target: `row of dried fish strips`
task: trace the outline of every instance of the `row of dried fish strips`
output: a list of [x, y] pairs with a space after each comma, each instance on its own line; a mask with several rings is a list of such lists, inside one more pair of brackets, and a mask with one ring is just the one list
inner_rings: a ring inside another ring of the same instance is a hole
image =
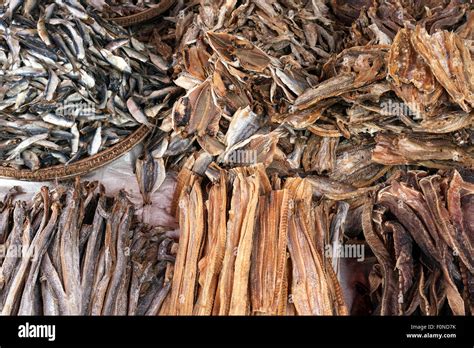
[[[163, 313], [175, 315], [343, 315], [348, 313], [340, 285], [330, 259], [326, 258], [324, 249], [329, 237], [329, 232], [330, 220], [324, 220], [321, 206], [312, 201], [311, 185], [307, 179], [289, 178], [284, 182], [276, 176], [269, 179], [262, 165], [252, 167], [237, 167], [229, 171], [217, 170], [214, 183], [206, 184], [206, 180], [188, 167], [184, 167], [178, 175], [173, 207], [179, 220], [180, 236], [172, 283], [171, 296], [165, 301]], [[317, 222], [324, 221], [329, 223], [323, 226]]]
[[[173, 284], [175, 307], [169, 307], [172, 314], [283, 314], [322, 314], [325, 298], [323, 285], [313, 282], [309, 288], [316, 290], [309, 295], [304, 293], [304, 283], [325, 277], [333, 303], [338, 294], [348, 306], [345, 310], [332, 308], [332, 314], [352, 313], [404, 315], [418, 314], [427, 315], [472, 313], [474, 297], [472, 263], [474, 259], [472, 211], [474, 207], [473, 172], [469, 170], [422, 171], [397, 166], [386, 172], [383, 182], [362, 188], [317, 175], [281, 178], [274, 174], [267, 176], [263, 165], [235, 168], [225, 171], [196, 154], [188, 158], [179, 174], [172, 207], [179, 220], [181, 236]], [[368, 276], [367, 290], [361, 283], [359, 294], [354, 294], [347, 272], [348, 265], [362, 281]], [[286, 281], [286, 299], [282, 301], [279, 285]], [[374, 255], [376, 263], [371, 272], [364, 276], [364, 270], [373, 263]], [[360, 299], [371, 301], [361, 309], [357, 307]], [[335, 273], [341, 288], [329, 282]], [[279, 267], [286, 261], [286, 279]], [[318, 271], [320, 261], [327, 275]], [[175, 302], [180, 295], [189, 302]], [[190, 276], [195, 277], [189, 284], [184, 281]], [[347, 255], [337, 250], [349, 250]], [[286, 311], [277, 310], [281, 305]]]
[[122, 28], [103, 19], [89, 7], [85, 8], [79, 1], [71, 0], [44, 1], [36, 2], [12, 0], [4, 4], [0, 25], [0, 151], [1, 164], [19, 169], [29, 168], [33, 170], [57, 164], [68, 164], [87, 156], [91, 156], [121, 141], [141, 124], [149, 126], [157, 120], [159, 112], [169, 106], [168, 102], [178, 88], [173, 86], [167, 74], [169, 62], [132, 37]]
[[171, 287], [172, 270], [177, 246], [174, 241], [175, 233], [159, 227], [151, 228], [140, 223], [134, 215], [134, 206], [122, 191], [115, 197], [107, 196], [103, 187], [97, 182], [77, 182], [51, 189], [45, 187], [29, 201], [14, 198], [22, 190], [16, 186], [7, 194], [0, 206], [0, 245], [2, 253], [0, 260], [0, 312], [5, 315], [157, 315]]
[[371, 298], [377, 306], [376, 313], [383, 315], [441, 315], [452, 314], [457, 315], [474, 314], [474, 222], [473, 218], [474, 200], [474, 187], [471, 174], [470, 181], [466, 180], [456, 171], [442, 172], [432, 175], [426, 171], [412, 170], [393, 178], [386, 186], [364, 204], [361, 218], [365, 238], [378, 260], [369, 277]]

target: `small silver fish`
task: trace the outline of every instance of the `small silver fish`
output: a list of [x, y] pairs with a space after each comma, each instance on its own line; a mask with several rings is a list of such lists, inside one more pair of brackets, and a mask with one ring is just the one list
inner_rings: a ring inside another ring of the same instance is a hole
[[24, 140], [15, 147], [14, 149], [7, 153], [8, 156], [6, 160], [11, 160], [15, 158], [17, 156], [24, 150], [36, 142], [47, 139], [48, 135], [47, 133], [42, 133], [44, 134], [39, 134], [28, 138]]
[[127, 107], [130, 113], [136, 121], [149, 127], [153, 127], [153, 125], [149, 122], [147, 117], [146, 116], [139, 107], [131, 96], [127, 101]]
[[104, 48], [112, 53], [119, 48], [129, 43], [130, 40], [127, 38], [121, 38], [110, 41]]
[[114, 67], [120, 71], [123, 72], [130, 74], [131, 72], [131, 68], [129, 64], [122, 58], [118, 56], [114, 55], [109, 51], [105, 49], [101, 49], [100, 52], [101, 54], [106, 60], [108, 62]]
[[88, 152], [90, 156], [92, 156], [98, 153], [101, 145], [102, 143], [102, 128], [101, 126], [97, 127], [97, 128], [93, 138]]
[[79, 134], [78, 128], [76, 123], [74, 123], [74, 124], [71, 128], [71, 133], [73, 136], [73, 138], [71, 140], [71, 155], [72, 155], [76, 154], [79, 148], [80, 136], [80, 132]]
[[70, 120], [52, 113], [48, 113], [44, 115], [43, 114], [42, 118], [45, 122], [53, 124], [60, 127], [69, 128], [73, 127], [75, 125], [74, 121]]
[[13, 15], [18, 8], [20, 7], [23, 2], [23, 0], [10, 0], [8, 6], [7, 10], [5, 13], [4, 18], [11, 20]]
[[60, 80], [56, 74], [55, 75], [54, 71], [50, 70], [49, 75], [49, 79], [46, 88], [44, 92], [45, 100], [50, 101], [54, 98], [54, 94], [60, 82]]

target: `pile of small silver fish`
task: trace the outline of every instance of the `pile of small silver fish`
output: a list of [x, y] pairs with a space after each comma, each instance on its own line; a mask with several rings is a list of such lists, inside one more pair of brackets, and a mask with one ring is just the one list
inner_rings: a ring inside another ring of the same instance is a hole
[[142, 224], [134, 215], [135, 208], [122, 190], [114, 197], [108, 197], [103, 186], [96, 182], [81, 182], [77, 180], [67, 186], [60, 185], [50, 189], [45, 186], [30, 200], [15, 200], [21, 189], [14, 186], [0, 204], [0, 312], [4, 315], [157, 315], [171, 287], [171, 280], [176, 248], [175, 231], [160, 227], [152, 227]]
[[153, 53], [150, 47], [131, 37], [125, 29], [102, 18], [91, 7], [85, 8], [78, 0], [34, 1], [11, 0], [6, 2], [0, 12], [0, 136], [0, 164], [14, 168], [34, 170], [60, 164], [66, 165], [85, 157], [93, 155], [119, 142], [134, 131], [141, 123], [150, 127], [159, 117], [159, 113], [167, 108], [169, 99], [177, 89], [166, 74], [170, 63], [158, 55]]

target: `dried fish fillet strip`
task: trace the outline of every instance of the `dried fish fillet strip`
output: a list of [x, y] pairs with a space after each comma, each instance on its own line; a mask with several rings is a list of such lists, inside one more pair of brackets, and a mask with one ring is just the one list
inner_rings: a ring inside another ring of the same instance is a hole
[[306, 203], [301, 201], [295, 201], [293, 209], [289, 216], [288, 237], [288, 247], [292, 263], [292, 273], [291, 294], [296, 310], [299, 315], [333, 315], [332, 302], [330, 299], [328, 286], [326, 282], [323, 264], [320, 255], [316, 251], [311, 240], [311, 234]]
[[258, 315], [281, 315], [286, 313], [286, 307], [287, 299], [284, 291], [286, 279], [285, 274], [287, 255], [287, 234], [290, 197], [288, 190], [272, 191], [268, 196], [260, 196], [258, 210], [258, 219], [255, 228], [255, 238], [252, 255], [251, 276], [251, 293], [252, 313]]
[[[461, 106], [464, 111], [469, 112], [474, 105], [474, 82], [473, 78], [474, 64], [469, 51], [462, 40], [454, 33], [446, 31], [440, 31], [430, 35], [427, 32], [423, 27], [417, 26], [411, 38], [412, 45], [423, 58], [430, 67], [433, 74], [439, 82], [446, 90], [454, 101]], [[446, 61], [449, 56], [452, 62]]]
[[204, 249], [205, 256], [199, 261], [199, 277], [200, 291], [194, 309], [194, 314], [199, 315], [210, 315], [213, 309], [219, 275], [223, 266], [224, 257], [227, 233], [226, 229], [227, 215], [227, 177], [225, 172], [221, 170], [219, 181], [209, 189], [208, 199], [206, 203], [208, 233], [206, 237], [206, 243]]
[[193, 311], [196, 294], [196, 286], [198, 278], [198, 263], [202, 250], [205, 230], [204, 219], [204, 202], [199, 180], [196, 176], [191, 179], [191, 185], [183, 192], [179, 201], [179, 217], [181, 230], [180, 235], [180, 243], [176, 260], [172, 285], [170, 314], [175, 315], [192, 315]]

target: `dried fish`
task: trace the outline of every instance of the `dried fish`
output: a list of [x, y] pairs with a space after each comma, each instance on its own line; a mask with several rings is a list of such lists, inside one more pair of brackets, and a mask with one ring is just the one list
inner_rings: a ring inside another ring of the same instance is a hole
[[[4, 54], [11, 58], [1, 68], [2, 86], [17, 92], [8, 99], [0, 98], [1, 108], [3, 113], [2, 120], [10, 123], [12, 127], [4, 127], [0, 140], [15, 139], [20, 141], [16, 148], [0, 153], [1, 165], [21, 169], [28, 168], [33, 170], [71, 162], [79, 160], [87, 155], [92, 156], [126, 138], [142, 124], [151, 127], [151, 123], [141, 110], [151, 106], [146, 101], [144, 93], [151, 93], [169, 87], [170, 81], [162, 70], [151, 62], [139, 58], [153, 53], [157, 62], [161, 56], [149, 45], [137, 45], [135, 39], [122, 42], [118, 46], [113, 43], [128, 36], [126, 31], [93, 13], [86, 13], [86, 9], [78, 2], [48, 1], [11, 1], [4, 15], [10, 19], [2, 30], [0, 41], [6, 43]], [[22, 116], [28, 112], [29, 124], [40, 126], [42, 121], [49, 123], [47, 131], [33, 132], [27, 127], [23, 127]], [[61, 156], [49, 156], [44, 140], [61, 152]], [[24, 151], [29, 151], [28, 158], [19, 166], [20, 161], [12, 161], [20, 157]], [[54, 136], [54, 131], [60, 129], [67, 134], [67, 138]], [[38, 30], [31, 31], [21, 13], [28, 17], [28, 21]], [[109, 137], [110, 133], [115, 133], [115, 141]], [[139, 74], [140, 84], [134, 83]], [[32, 152], [39, 160], [34, 159], [32, 164]], [[164, 111], [169, 107], [164, 105], [160, 108]], [[78, 149], [87, 148], [87, 153]]]
[[[206, 240], [190, 246], [189, 240], [180, 236], [177, 258], [172, 287], [170, 314], [184, 314], [177, 311], [185, 305], [193, 308], [193, 313], [203, 315], [283, 315], [287, 313], [288, 297], [292, 298], [290, 305], [296, 305], [297, 315], [317, 314], [348, 314], [339, 281], [330, 264], [325, 265], [323, 252], [316, 251], [312, 237], [316, 232], [305, 231], [305, 238], [287, 235], [291, 233], [300, 233], [295, 228], [295, 215], [305, 223], [306, 228], [316, 228], [306, 218], [313, 209], [310, 181], [300, 179], [288, 180], [284, 189], [276, 182], [274, 190], [262, 164], [249, 167], [238, 167], [228, 171], [220, 170], [216, 181], [212, 182], [208, 193], [207, 210], [197, 209], [199, 216], [207, 214], [208, 219]], [[188, 180], [180, 194], [180, 202], [186, 201], [200, 183], [188, 167], [184, 167], [179, 175]], [[305, 276], [297, 277], [298, 272], [307, 272], [311, 264], [315, 273], [310, 278], [318, 282], [309, 287], [306, 295], [300, 291], [300, 284], [305, 282]], [[202, 249], [197, 267], [192, 259], [189, 264], [183, 261], [185, 253], [193, 253]], [[178, 211], [180, 217], [189, 215], [187, 206], [181, 204]], [[192, 282], [187, 284], [188, 290], [184, 289], [183, 274], [187, 271]], [[292, 211], [295, 199], [302, 205]], [[180, 226], [189, 226], [188, 221], [180, 221]], [[304, 262], [306, 266], [297, 266], [296, 262]], [[307, 254], [295, 247], [296, 242]], [[197, 219], [197, 232], [200, 232], [200, 223]], [[308, 300], [312, 304], [310, 309], [305, 304]], [[232, 190], [227, 191], [228, 184], [232, 184]], [[290, 273], [287, 267], [291, 259]], [[192, 168], [190, 160], [187, 164]]]
[[[136, 308], [128, 306], [129, 300], [136, 295], [130, 286], [133, 265], [147, 268], [149, 277], [159, 277], [164, 272], [166, 265], [175, 262], [173, 257], [163, 258], [163, 253], [170, 253], [169, 246], [160, 235], [164, 235], [166, 230], [158, 227], [152, 229], [136, 220], [132, 204], [122, 191], [116, 198], [107, 197], [104, 188], [96, 183], [77, 182], [50, 190], [45, 186], [30, 202], [16, 201], [14, 211], [11, 206], [11, 199], [18, 190], [14, 190], [4, 199], [5, 209], [14, 219], [13, 225], [3, 225], [9, 246], [7, 258], [0, 260], [2, 285], [0, 290], [1, 310], [4, 315], [87, 315], [96, 314], [119, 315], [136, 314]], [[156, 315], [168, 293], [171, 285], [157, 282], [155, 289], [159, 296], [142, 314]], [[135, 285], [138, 292], [137, 307], [142, 305], [148, 284], [144, 281]], [[143, 249], [132, 244], [137, 242]], [[91, 232], [83, 233], [89, 228]]]
[[[461, 315], [473, 310], [473, 206], [474, 106], [472, 8], [466, 1], [290, 1], [232, 0], [170, 1], [27, 1], [10, 1], [1, 8], [0, 43], [0, 173], [13, 173], [21, 178], [70, 176], [86, 173], [92, 165], [117, 155], [144, 138], [142, 153], [133, 165], [145, 206], [151, 203], [151, 195], [164, 183], [166, 172], [179, 171], [171, 209], [181, 228], [168, 234], [136, 223], [134, 209], [123, 192], [113, 199], [106, 198], [102, 189], [77, 182], [56, 196], [43, 190], [30, 207], [6, 200], [0, 211], [0, 241], [30, 249], [50, 224], [55, 207], [57, 221], [41, 261], [5, 260], [0, 267], [0, 303], [4, 313], [216, 315], [344, 315], [349, 312], [388, 315]], [[370, 261], [359, 265], [335, 253], [339, 247], [368, 250]]]
[[205, 232], [204, 217], [204, 204], [200, 184], [198, 178], [192, 178], [189, 190], [183, 192], [180, 198], [179, 209], [179, 214], [181, 230], [180, 239], [180, 247], [177, 254], [172, 285], [170, 314], [175, 315], [179, 314], [184, 315], [189, 315], [193, 314], [195, 294], [195, 287], [197, 279], [198, 262], [202, 248], [203, 238]]

